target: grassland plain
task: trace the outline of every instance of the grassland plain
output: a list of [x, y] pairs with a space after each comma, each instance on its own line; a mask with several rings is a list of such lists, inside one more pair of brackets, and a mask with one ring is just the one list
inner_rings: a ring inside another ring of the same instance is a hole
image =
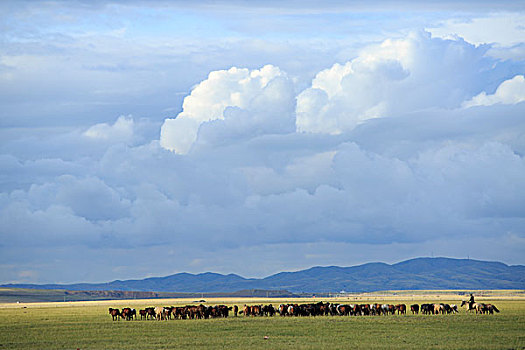
[[[486, 299], [497, 305], [501, 312], [494, 315], [483, 315], [467, 314], [463, 309], [457, 315], [407, 315], [344, 317], [332, 316], [314, 317], [230, 317], [225, 319], [153, 321], [112, 321], [107, 310], [109, 306], [118, 307], [129, 306], [139, 308], [156, 305], [186, 305], [193, 300], [149, 300], [107, 301], [60, 303], [0, 304], [0, 349], [225, 349], [280, 349], [284, 348], [299, 349], [503, 349], [525, 349], [525, 299], [500, 297], [496, 300]], [[320, 300], [282, 300], [225, 299], [219, 300], [208, 300], [208, 304], [253, 304], [270, 302], [275, 305], [284, 302], [315, 302]], [[437, 301], [428, 296], [420, 299], [413, 296], [409, 298], [373, 299], [381, 303], [420, 303]], [[458, 303], [461, 299], [453, 298], [435, 295], [441, 302]], [[354, 303], [356, 297], [339, 299], [335, 302]]]

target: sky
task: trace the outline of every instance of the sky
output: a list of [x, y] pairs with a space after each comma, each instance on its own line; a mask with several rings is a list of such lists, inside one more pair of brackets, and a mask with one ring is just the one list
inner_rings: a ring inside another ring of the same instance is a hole
[[233, 1], [0, 1], [0, 283], [57, 283], [96, 282], [202, 272], [234, 273], [248, 278], [318, 266], [350, 266], [377, 261], [391, 263], [422, 256], [439, 256], [497, 261], [525, 265], [525, 3], [518, 1]]

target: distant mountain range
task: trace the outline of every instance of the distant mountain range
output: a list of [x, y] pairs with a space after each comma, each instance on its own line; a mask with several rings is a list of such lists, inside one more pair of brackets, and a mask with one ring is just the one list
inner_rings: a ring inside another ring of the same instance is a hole
[[1, 287], [39, 289], [61, 289], [73, 291], [128, 291], [194, 293], [229, 293], [242, 290], [261, 290], [288, 291], [294, 293], [327, 293], [344, 291], [349, 292], [368, 292], [386, 290], [431, 290], [454, 289], [470, 290], [489, 289], [525, 289], [525, 266], [521, 265], [510, 266], [500, 262], [490, 262], [466, 259], [436, 258], [417, 258], [390, 265], [383, 263], [371, 263], [350, 267], [315, 267], [305, 270], [293, 272], [282, 272], [260, 279], [243, 277], [233, 274], [224, 275], [210, 272], [199, 274], [180, 273], [164, 277], [157, 277], [138, 280], [117, 280], [106, 283], [51, 284], [8, 284]]

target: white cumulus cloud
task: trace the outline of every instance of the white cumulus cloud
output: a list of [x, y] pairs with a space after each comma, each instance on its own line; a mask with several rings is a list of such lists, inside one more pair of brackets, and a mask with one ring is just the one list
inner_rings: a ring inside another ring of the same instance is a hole
[[[233, 67], [228, 70], [212, 71], [207, 79], [198, 84], [184, 100], [182, 112], [174, 119], [166, 119], [162, 127], [160, 141], [161, 146], [180, 154], [186, 154], [199, 137], [199, 128], [204, 127], [202, 139], [204, 143], [211, 142], [218, 137], [225, 138], [245, 135], [246, 133], [254, 135], [268, 133], [290, 132], [294, 130], [294, 111], [295, 105], [293, 87], [292, 83], [280, 69], [271, 65], [267, 65], [259, 69], [252, 70]], [[220, 136], [215, 135], [216, 129]]]
[[448, 40], [433, 38], [426, 32], [415, 32], [402, 39], [387, 39], [380, 44], [365, 48], [357, 57], [343, 65], [335, 64], [330, 68], [319, 72], [313, 80], [311, 87], [302, 92], [297, 99], [297, 131], [337, 134], [351, 130], [364, 121], [373, 118], [399, 115], [432, 108], [457, 108], [465, 100], [479, 90], [479, 81], [486, 73], [489, 63], [485, 56], [487, 48], [474, 46], [459, 38]]
[[112, 126], [107, 123], [100, 123], [92, 126], [84, 132], [85, 136], [92, 139], [98, 140], [122, 142], [126, 142], [131, 140], [133, 136], [134, 122], [132, 118], [128, 116], [120, 116]]
[[471, 99], [463, 103], [463, 107], [468, 107], [484, 105], [485, 106], [493, 105], [498, 103], [505, 104], [514, 104], [525, 101], [525, 79], [523, 75], [517, 75], [513, 78], [502, 82], [496, 90], [494, 94], [487, 95], [487, 92], [482, 92]]

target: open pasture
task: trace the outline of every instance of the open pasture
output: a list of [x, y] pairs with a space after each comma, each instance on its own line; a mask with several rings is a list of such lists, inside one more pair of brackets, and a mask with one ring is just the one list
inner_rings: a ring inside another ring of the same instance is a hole
[[[11, 304], [0, 305], [0, 349], [150, 349], [175, 348], [179, 349], [242, 348], [346, 349], [350, 348], [363, 349], [422, 349], [525, 349], [525, 301], [521, 298], [499, 298], [485, 300], [497, 305], [501, 312], [493, 315], [467, 314], [463, 307], [458, 314], [442, 315], [412, 315], [409, 310], [406, 315], [368, 316], [270, 317], [235, 317], [195, 320], [141, 321], [112, 321], [107, 308], [129, 306], [137, 309], [149, 306], [159, 306], [197, 304], [190, 300], [142, 300], [59, 303]], [[268, 304], [318, 302], [318, 299], [297, 300], [209, 299], [206, 304], [238, 305], [241, 310], [244, 304]], [[460, 304], [461, 299], [442, 297], [439, 301], [431, 298], [382, 299], [376, 298], [377, 303], [404, 303], [408, 305], [415, 303], [444, 302]], [[342, 303], [369, 302], [354, 297], [335, 300], [322, 300]]]

